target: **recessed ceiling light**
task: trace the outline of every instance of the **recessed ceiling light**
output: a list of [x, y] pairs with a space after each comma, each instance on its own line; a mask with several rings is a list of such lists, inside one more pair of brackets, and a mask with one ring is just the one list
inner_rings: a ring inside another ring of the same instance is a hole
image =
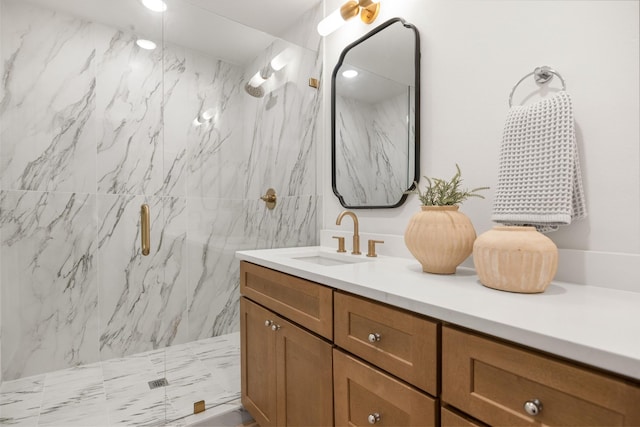
[[167, 10], [167, 6], [165, 2], [161, 0], [141, 0], [143, 5], [149, 9], [156, 12], [163, 12]]
[[156, 44], [152, 41], [144, 39], [140, 39], [136, 40], [136, 43], [140, 48], [148, 50], [153, 50], [156, 48]]
[[355, 70], [351, 69], [347, 70], [345, 70], [342, 74], [343, 77], [348, 78], [353, 78], [357, 76], [358, 74], [359, 73]]

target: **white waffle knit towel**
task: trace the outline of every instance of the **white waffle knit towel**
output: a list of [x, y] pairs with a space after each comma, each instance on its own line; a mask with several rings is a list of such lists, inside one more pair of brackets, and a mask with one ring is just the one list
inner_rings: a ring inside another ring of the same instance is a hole
[[586, 217], [586, 209], [575, 132], [574, 119], [571, 98], [564, 90], [552, 96], [526, 106], [515, 106], [510, 109], [505, 125], [501, 147], [497, 188], [493, 208], [492, 220], [503, 224], [520, 225], [532, 225], [542, 232], [554, 231], [561, 225], [568, 225], [574, 220]]

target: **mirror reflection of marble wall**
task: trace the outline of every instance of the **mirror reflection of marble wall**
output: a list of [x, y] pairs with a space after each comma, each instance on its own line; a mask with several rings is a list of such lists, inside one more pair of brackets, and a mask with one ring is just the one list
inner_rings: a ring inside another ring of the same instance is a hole
[[368, 205], [379, 206], [396, 204], [405, 190], [410, 186], [414, 167], [410, 147], [412, 143], [414, 127], [410, 118], [413, 117], [409, 101], [413, 94], [413, 88], [398, 85], [398, 94], [375, 102], [369, 102], [343, 96], [336, 96], [336, 110], [340, 112], [336, 122], [336, 137], [340, 139], [336, 147], [336, 178], [340, 183], [339, 192], [348, 206]]
[[416, 90], [419, 86], [419, 79], [416, 72], [419, 62], [419, 43], [417, 29], [399, 18], [395, 18], [382, 24], [344, 50], [333, 73], [332, 123], [333, 177], [334, 191], [343, 206], [351, 208], [377, 208], [399, 206], [406, 197], [405, 193], [417, 178], [416, 169], [417, 132], [416, 113]]

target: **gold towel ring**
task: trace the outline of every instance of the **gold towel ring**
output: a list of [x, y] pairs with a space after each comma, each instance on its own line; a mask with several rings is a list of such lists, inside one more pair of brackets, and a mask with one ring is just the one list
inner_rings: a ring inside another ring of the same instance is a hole
[[562, 90], [566, 90], [566, 85], [564, 80], [559, 73], [548, 66], [542, 66], [540, 67], [536, 67], [533, 72], [529, 73], [520, 79], [513, 87], [509, 96], [509, 107], [513, 106], [512, 105], [512, 98], [515, 91], [518, 86], [527, 78], [533, 75], [535, 79], [536, 83], [540, 85], [545, 84], [551, 81], [554, 75], [558, 77], [562, 84]]

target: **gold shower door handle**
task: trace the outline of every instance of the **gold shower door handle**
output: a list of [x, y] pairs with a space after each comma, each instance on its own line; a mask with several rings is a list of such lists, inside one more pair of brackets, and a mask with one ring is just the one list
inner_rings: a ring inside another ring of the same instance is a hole
[[150, 251], [150, 213], [148, 204], [143, 204], [141, 207], [141, 239], [142, 255], [145, 256], [149, 255]]

